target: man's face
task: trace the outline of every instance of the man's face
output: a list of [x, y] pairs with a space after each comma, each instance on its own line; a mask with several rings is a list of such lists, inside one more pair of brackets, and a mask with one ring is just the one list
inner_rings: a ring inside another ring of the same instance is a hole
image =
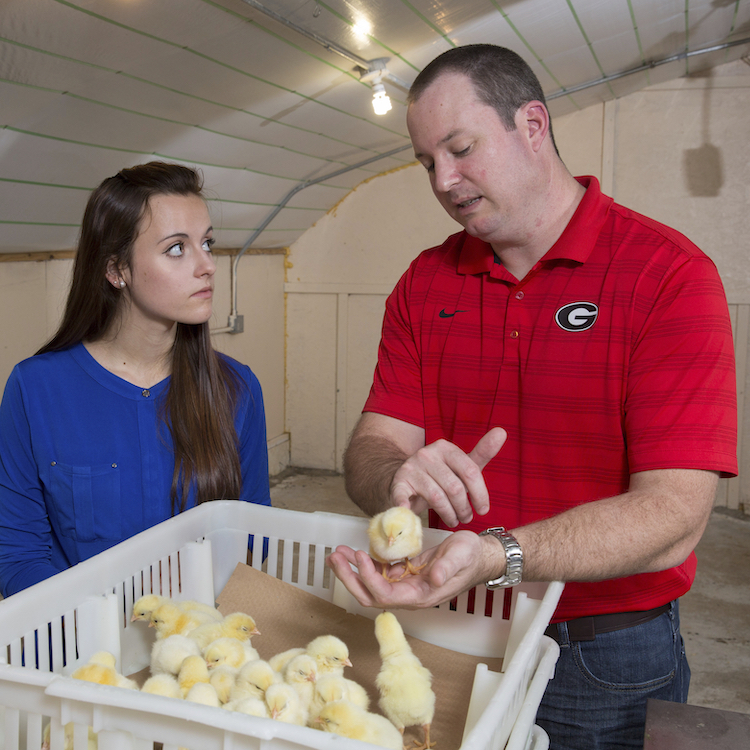
[[[495, 109], [480, 101], [469, 78], [459, 73], [445, 73], [430, 85], [416, 102], [410, 105], [407, 116], [407, 124], [417, 158], [429, 172], [433, 192], [446, 211], [472, 235], [499, 247], [522, 244], [530, 230], [527, 203], [533, 185], [532, 158], [533, 153], [523, 127], [508, 132]], [[523, 122], [522, 107], [516, 115], [516, 123]]]

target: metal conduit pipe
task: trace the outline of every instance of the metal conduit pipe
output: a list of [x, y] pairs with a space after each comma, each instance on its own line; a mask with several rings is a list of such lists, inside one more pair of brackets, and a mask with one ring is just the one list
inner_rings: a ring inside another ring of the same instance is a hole
[[599, 85], [603, 84], [666, 64], [695, 56], [726, 49], [739, 45], [750, 43], [750, 37], [692, 51], [683, 52], [624, 71], [606, 76], [596, 80], [562, 89], [545, 97], [547, 101], [581, 91]]
[[242, 247], [233, 262], [231, 275], [232, 295], [232, 307], [227, 326], [222, 328], [212, 329], [210, 333], [240, 333], [243, 329], [243, 317], [238, 315], [237, 309], [237, 272], [239, 261], [252, 244], [278, 214], [298, 192], [306, 188], [339, 176], [355, 169], [363, 167], [381, 159], [389, 157], [411, 148], [409, 144], [394, 149], [313, 179], [300, 183], [287, 193], [281, 201], [268, 215], [254, 231]]

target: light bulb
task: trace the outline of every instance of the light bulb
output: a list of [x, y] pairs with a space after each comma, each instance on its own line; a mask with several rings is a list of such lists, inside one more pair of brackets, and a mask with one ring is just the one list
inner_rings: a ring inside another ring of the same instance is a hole
[[381, 82], [377, 84], [373, 85], [373, 108], [376, 115], [383, 115], [392, 109], [390, 98], [386, 94], [384, 86]]

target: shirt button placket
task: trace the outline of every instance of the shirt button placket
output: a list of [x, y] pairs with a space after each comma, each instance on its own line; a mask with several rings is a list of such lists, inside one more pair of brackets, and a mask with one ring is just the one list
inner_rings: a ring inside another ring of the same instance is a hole
[[[520, 301], [524, 299], [525, 295], [524, 291], [518, 289], [513, 295], [514, 300]], [[520, 335], [520, 331], [514, 328], [510, 331], [509, 336], [512, 339], [518, 339]]]

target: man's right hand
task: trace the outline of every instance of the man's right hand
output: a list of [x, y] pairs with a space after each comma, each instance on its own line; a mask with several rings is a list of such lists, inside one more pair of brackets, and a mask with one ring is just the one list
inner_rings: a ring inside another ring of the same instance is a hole
[[475, 510], [478, 515], [485, 515], [490, 509], [490, 497], [481, 471], [503, 446], [508, 436], [504, 429], [497, 427], [487, 432], [477, 443], [471, 452], [467, 454], [454, 444], [442, 439], [420, 448], [406, 459], [394, 475], [390, 490], [391, 498], [394, 505], [411, 507], [418, 514], [428, 507], [434, 510], [449, 527], [471, 521]]
[[428, 507], [434, 509], [449, 527], [470, 521], [474, 512], [484, 516], [489, 510], [489, 495], [481, 471], [499, 451], [508, 435], [500, 426], [489, 430], [468, 454], [454, 444], [442, 439], [425, 446], [425, 432], [421, 427], [387, 416], [369, 412], [363, 414], [353, 433], [344, 459], [347, 493], [370, 516], [395, 505], [410, 507], [418, 514]]

